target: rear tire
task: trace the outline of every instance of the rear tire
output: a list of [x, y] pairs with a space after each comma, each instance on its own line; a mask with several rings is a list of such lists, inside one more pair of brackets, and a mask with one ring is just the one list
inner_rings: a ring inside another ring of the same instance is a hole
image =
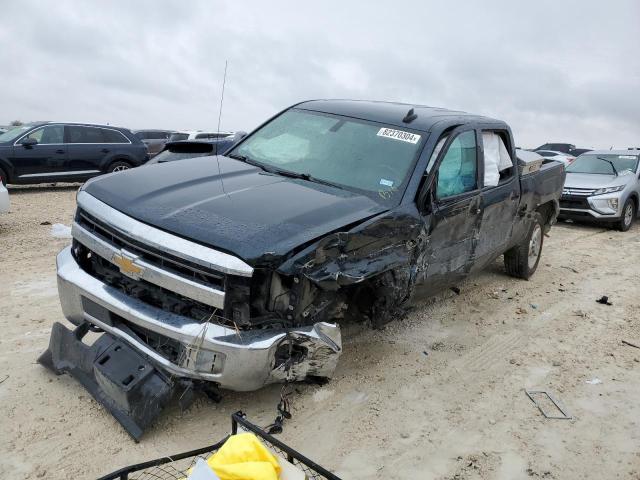
[[625, 203], [622, 210], [622, 215], [620, 220], [617, 225], [617, 229], [623, 232], [628, 231], [633, 224], [636, 216], [637, 211], [635, 203], [630, 197]]
[[122, 161], [116, 161], [109, 165], [109, 166], [106, 173], [110, 173], [127, 170], [131, 168], [131, 166], [128, 162]]
[[542, 250], [544, 235], [544, 227], [541, 215], [536, 213], [528, 233], [521, 243], [513, 247], [504, 254], [504, 263], [507, 274], [511, 276], [528, 280], [536, 270], [540, 260]]

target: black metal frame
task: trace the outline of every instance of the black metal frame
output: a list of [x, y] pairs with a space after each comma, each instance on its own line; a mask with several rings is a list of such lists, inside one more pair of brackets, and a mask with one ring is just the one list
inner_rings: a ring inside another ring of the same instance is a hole
[[[241, 429], [253, 433], [271, 446], [280, 451], [285, 455], [287, 460], [292, 463], [302, 465], [322, 478], [329, 480], [342, 480], [335, 475], [280, 441], [257, 426], [248, 421], [245, 414], [240, 411], [231, 415], [232, 423], [232, 435], [238, 434], [239, 427]], [[146, 469], [156, 467], [192, 457], [196, 457], [204, 454], [211, 453], [217, 450], [225, 443], [229, 436], [214, 444], [194, 450], [160, 458], [153, 460], [125, 467], [99, 478], [98, 480], [128, 480], [130, 474], [142, 471]]]

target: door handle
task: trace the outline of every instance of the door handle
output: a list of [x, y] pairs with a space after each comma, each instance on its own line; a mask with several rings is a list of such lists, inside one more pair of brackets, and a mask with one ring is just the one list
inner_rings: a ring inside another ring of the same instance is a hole
[[64, 154], [65, 152], [65, 150], [61, 149], [59, 149], [55, 151], [55, 153], [60, 154]]

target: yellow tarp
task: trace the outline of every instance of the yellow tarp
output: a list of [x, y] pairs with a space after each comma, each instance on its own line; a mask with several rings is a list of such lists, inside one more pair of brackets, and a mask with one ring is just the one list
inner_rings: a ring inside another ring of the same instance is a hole
[[206, 461], [221, 480], [278, 480], [281, 468], [276, 458], [258, 439], [253, 433], [242, 433], [230, 437], [219, 450]]

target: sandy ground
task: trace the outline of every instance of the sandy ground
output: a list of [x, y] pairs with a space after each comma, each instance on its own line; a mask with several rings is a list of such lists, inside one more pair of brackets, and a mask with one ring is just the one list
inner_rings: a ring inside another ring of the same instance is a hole
[[[625, 233], [594, 227], [565, 224], [554, 227], [546, 241], [539, 271], [529, 283], [506, 277], [501, 263], [460, 285], [461, 295], [448, 291], [415, 308], [405, 320], [396, 322], [381, 332], [353, 326], [343, 330], [344, 352], [334, 380], [324, 386], [299, 385], [293, 399], [294, 418], [286, 423], [282, 439], [344, 478], [497, 479], [543, 478], [552, 479], [640, 478], [640, 350], [620, 343], [623, 339], [640, 344], [640, 225]], [[165, 412], [139, 445], [69, 376], [56, 377], [35, 362], [46, 347], [52, 322], [63, 321], [55, 287], [55, 254], [69, 242], [51, 237], [49, 222], [70, 224], [75, 206], [76, 187], [12, 188], [12, 212], [0, 219], [0, 478], [92, 478], [124, 465], [213, 443], [229, 432], [231, 412], [241, 409], [261, 426], [273, 421], [280, 386], [273, 386], [252, 394], [228, 393], [219, 405], [202, 399], [182, 414], [175, 405]], [[524, 393], [525, 389], [550, 390], [565, 406], [573, 420], [546, 420]], [[599, 305], [594, 300], [604, 294], [611, 296], [612, 306]]]

